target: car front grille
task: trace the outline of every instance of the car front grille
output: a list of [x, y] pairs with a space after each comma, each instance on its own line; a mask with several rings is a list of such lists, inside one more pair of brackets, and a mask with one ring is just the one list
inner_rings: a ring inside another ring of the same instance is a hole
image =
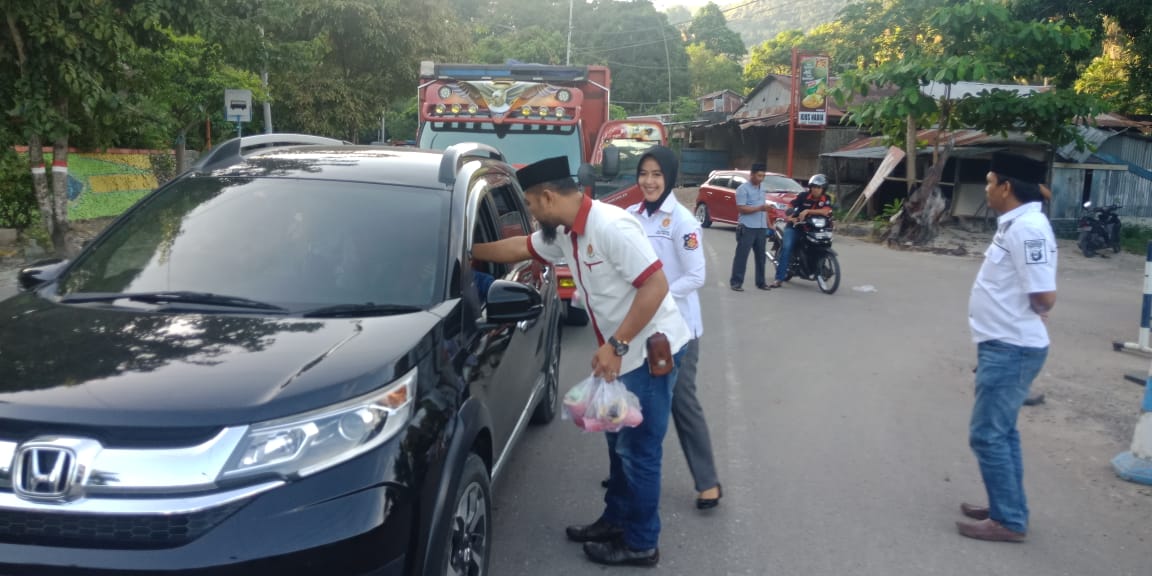
[[105, 515], [52, 513], [0, 510], [0, 542], [60, 547], [116, 549], [157, 549], [177, 547], [198, 538], [241, 508], [246, 502], [241, 501], [190, 514], [162, 515]]

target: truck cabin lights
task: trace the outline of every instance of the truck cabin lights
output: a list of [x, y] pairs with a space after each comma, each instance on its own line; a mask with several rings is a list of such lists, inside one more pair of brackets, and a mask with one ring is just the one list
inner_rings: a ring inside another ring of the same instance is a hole
[[493, 122], [558, 122], [569, 123], [577, 121], [583, 96], [579, 90], [537, 82], [470, 81], [438, 82], [426, 87], [424, 104], [421, 108], [422, 120], [489, 120]]

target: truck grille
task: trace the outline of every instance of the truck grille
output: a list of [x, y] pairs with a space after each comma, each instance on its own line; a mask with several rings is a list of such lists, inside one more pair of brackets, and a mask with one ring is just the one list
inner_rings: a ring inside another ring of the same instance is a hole
[[116, 515], [64, 514], [0, 510], [0, 541], [43, 546], [114, 549], [157, 549], [177, 547], [198, 538], [241, 508], [247, 502], [241, 501], [195, 513], [176, 515]]

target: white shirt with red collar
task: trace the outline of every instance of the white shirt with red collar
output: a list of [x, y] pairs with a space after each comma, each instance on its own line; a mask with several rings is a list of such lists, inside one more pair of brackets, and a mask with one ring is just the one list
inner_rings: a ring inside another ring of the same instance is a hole
[[[663, 265], [648, 240], [645, 231], [636, 218], [622, 208], [590, 199], [586, 194], [571, 230], [561, 228], [554, 244], [546, 243], [540, 230], [528, 237], [528, 249], [536, 259], [549, 263], [564, 259], [571, 267], [599, 344], [603, 345], [616, 331], [630, 310], [638, 288]], [[656, 332], [663, 332], [670, 341], [672, 352], [677, 353], [690, 339], [690, 332], [676, 305], [673, 296], [668, 293], [653, 318], [629, 343], [629, 352], [622, 358], [621, 375], [643, 366], [646, 358], [646, 340]]]
[[663, 267], [669, 283], [669, 289], [694, 338], [699, 338], [703, 332], [702, 319], [698, 291], [706, 282], [706, 262], [703, 252], [701, 226], [693, 215], [674, 195], [670, 194], [656, 211], [649, 215], [641, 201], [626, 210], [640, 221]]

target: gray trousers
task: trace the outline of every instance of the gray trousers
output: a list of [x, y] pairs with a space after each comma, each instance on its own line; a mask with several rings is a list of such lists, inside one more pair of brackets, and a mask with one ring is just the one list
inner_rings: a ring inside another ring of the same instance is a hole
[[700, 338], [694, 338], [686, 344], [674, 388], [671, 408], [673, 420], [681, 446], [698, 493], [717, 486], [718, 482], [709, 431], [702, 408], [697, 398], [695, 382], [700, 351]]

